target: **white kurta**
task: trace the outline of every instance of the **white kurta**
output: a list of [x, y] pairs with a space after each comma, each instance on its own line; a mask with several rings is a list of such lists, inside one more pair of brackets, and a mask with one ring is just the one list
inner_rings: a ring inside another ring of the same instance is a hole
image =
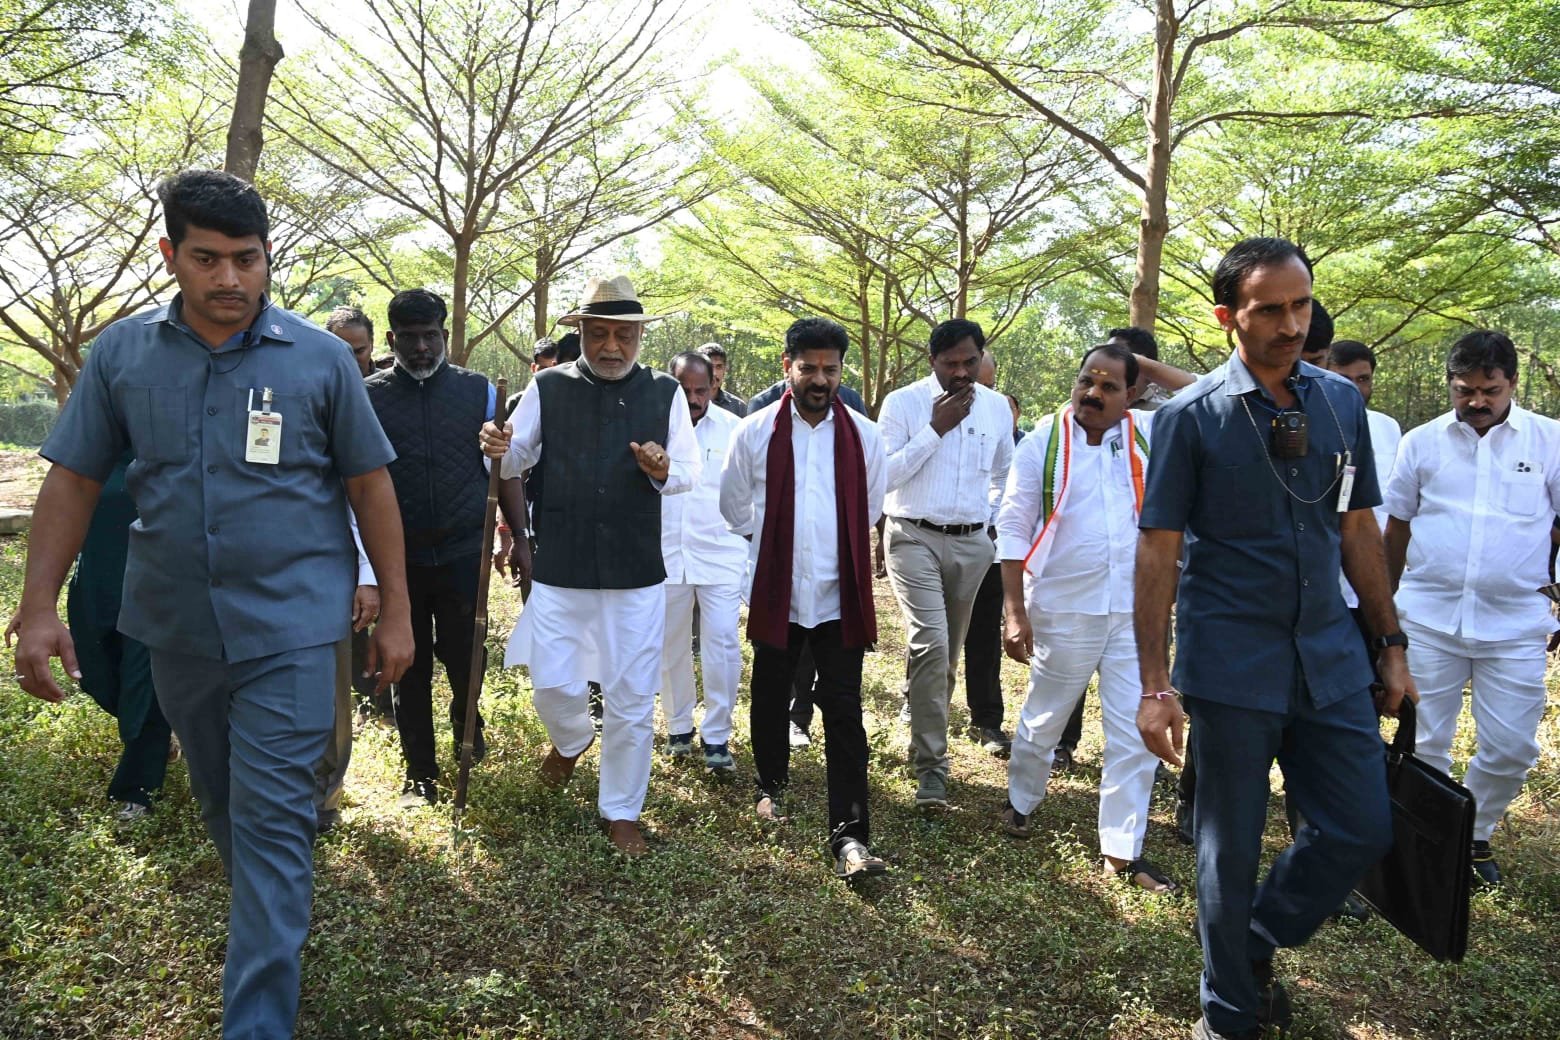
[[[1054, 752], [1071, 713], [1096, 673], [1105, 739], [1100, 786], [1098, 837], [1103, 855], [1131, 861], [1142, 853], [1157, 760], [1142, 742], [1135, 720], [1141, 694], [1132, 614], [1137, 511], [1131, 480], [1131, 446], [1122, 444], [1119, 429], [1110, 430], [1099, 445], [1089, 446], [1084, 428], [1074, 425], [1066, 506], [1056, 520], [1055, 541], [1038, 574], [1025, 574], [1025, 600], [1035, 640], [1028, 689], [1018, 717], [1008, 772], [1010, 802], [1019, 813], [1031, 814], [1046, 795]], [[1054, 417], [1047, 417], [1017, 446], [997, 522], [999, 560], [1024, 560], [1044, 527], [1042, 504], [1047, 446]], [[1148, 413], [1132, 417], [1139, 431], [1149, 438], [1153, 417]]]
[[[1371, 436], [1374, 462], [1379, 489], [1384, 499], [1402, 435], [1400, 427], [1396, 420], [1382, 412], [1367, 410], [1366, 414]], [[1340, 583], [1346, 606], [1352, 609], [1359, 607], [1358, 595], [1340, 570]], [[1373, 510], [1380, 528], [1385, 531], [1389, 514], [1384, 502]]]
[[665, 501], [662, 516], [662, 552], [667, 573], [665, 623], [660, 686], [669, 735], [693, 733], [696, 698], [691, 643], [695, 605], [699, 612], [701, 657], [705, 712], [700, 734], [706, 744], [724, 745], [729, 739], [741, 667], [739, 632], [740, 588], [748, 553], [748, 542], [728, 529], [718, 507], [721, 473], [732, 436], [741, 420], [720, 408], [711, 406], [694, 427], [702, 458], [702, 474], [690, 493]]
[[[606, 689], [618, 689], [638, 695], [653, 696], [658, 686], [664, 619], [664, 585], [614, 590], [562, 588], [537, 582], [506, 647], [505, 666], [529, 665], [534, 687], [552, 687], [594, 680]], [[651, 482], [664, 496], [689, 491], [701, 474], [700, 450], [683, 393], [674, 394], [669, 408], [667, 445], [669, 472], [665, 483]], [[528, 391], [523, 395], [510, 421], [513, 429], [508, 452], [502, 459], [501, 474], [507, 478], [517, 476], [538, 462], [543, 451], [540, 394]]]
[[[791, 621], [809, 629], [840, 616], [840, 576], [834, 454], [835, 418], [832, 408], [817, 427], [809, 426], [792, 403], [792, 442], [795, 477]], [[767, 462], [779, 401], [743, 419], [731, 441], [721, 480], [720, 510], [732, 532], [750, 539], [745, 595], [749, 598], [767, 507]], [[881, 515], [886, 488], [886, 458], [879, 429], [870, 419], [846, 409], [860, 436], [866, 472], [868, 522], [874, 524]]]

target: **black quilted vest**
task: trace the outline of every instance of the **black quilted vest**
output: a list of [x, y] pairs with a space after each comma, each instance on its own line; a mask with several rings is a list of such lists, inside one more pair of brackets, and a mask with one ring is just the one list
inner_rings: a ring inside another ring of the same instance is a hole
[[400, 507], [409, 565], [433, 566], [479, 555], [488, 479], [477, 437], [488, 412], [488, 381], [484, 376], [446, 363], [428, 379], [418, 382], [397, 366], [373, 373], [365, 381], [372, 406], [398, 457], [388, 466]]
[[537, 546], [534, 561], [534, 580], [551, 586], [584, 589], [624, 589], [650, 587], [666, 580], [661, 549], [661, 495], [638, 466], [629, 442], [667, 444], [670, 405], [681, 387], [672, 377], [635, 365], [628, 376], [615, 382], [602, 381], [581, 362], [541, 370], [534, 380], [540, 403], [543, 451], [539, 462], [547, 494], [533, 517]]

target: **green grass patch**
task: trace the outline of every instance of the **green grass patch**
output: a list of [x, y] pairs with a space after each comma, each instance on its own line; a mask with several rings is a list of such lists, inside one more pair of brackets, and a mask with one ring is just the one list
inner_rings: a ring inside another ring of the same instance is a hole
[[[304, 954], [301, 1038], [949, 1038], [1157, 1038], [1187, 1036], [1198, 1015], [1193, 899], [1159, 900], [1100, 877], [1094, 836], [1099, 756], [1098, 712], [1092, 705], [1078, 772], [1055, 779], [1030, 842], [1011, 841], [997, 829], [1006, 768], [964, 739], [963, 685], [955, 698], [951, 810], [930, 820], [917, 813], [904, 765], [907, 731], [896, 719], [903, 639], [893, 599], [881, 588], [882, 650], [868, 657], [865, 691], [873, 756], [874, 839], [894, 873], [859, 892], [836, 883], [826, 854], [823, 757], [818, 746], [794, 756], [793, 821], [771, 831], [751, 818], [745, 699], [733, 735], [741, 780], [721, 783], [657, 754], [645, 815], [654, 854], [629, 864], [617, 859], [595, 825], [596, 750], [564, 794], [542, 789], [534, 770], [547, 745], [521, 673], [492, 670], [485, 694], [490, 756], [473, 774], [470, 806], [457, 836], [446, 806], [399, 811], [400, 756], [394, 732], [370, 726], [356, 743], [341, 828], [319, 841], [313, 930]], [[181, 762], [171, 770], [164, 800], [152, 818], [128, 830], [116, 828], [103, 794], [118, 751], [113, 723], [81, 694], [53, 707], [20, 694], [3, 670], [0, 699], [0, 1036], [8, 1038], [209, 1038], [218, 1029], [227, 897], [217, 856], [202, 830]], [[1545, 719], [1543, 759], [1497, 840], [1508, 886], [1474, 899], [1472, 951], [1463, 966], [1437, 966], [1380, 922], [1327, 925], [1307, 947], [1281, 954], [1279, 966], [1296, 997], [1299, 1038], [1560, 1037], [1560, 983], [1552, 950], [1560, 901], [1557, 737], [1553, 712]], [[1171, 839], [1171, 792], [1158, 790], [1146, 852], [1186, 884], [1194, 877], [1192, 854]], [[24, 541], [0, 538], [0, 603], [16, 603]], [[494, 663], [519, 604], [495, 586]], [[1010, 724], [1023, 695], [1023, 670], [1009, 662], [1004, 673]], [[1275, 797], [1266, 844], [1273, 853], [1286, 841], [1280, 800]]]

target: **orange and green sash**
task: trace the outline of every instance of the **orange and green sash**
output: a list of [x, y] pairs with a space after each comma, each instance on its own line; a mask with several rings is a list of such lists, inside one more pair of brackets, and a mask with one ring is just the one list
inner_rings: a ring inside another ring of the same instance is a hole
[[[1041, 501], [1041, 529], [1024, 561], [1026, 573], [1037, 575], [1042, 571], [1055, 539], [1057, 524], [1064, 511], [1070, 486], [1069, 482], [1073, 444], [1073, 409], [1070, 403], [1058, 410], [1053, 419], [1045, 448]], [[1123, 443], [1131, 445], [1128, 470], [1133, 496], [1135, 516], [1141, 513], [1144, 493], [1144, 480], [1148, 461], [1149, 445], [1147, 438], [1138, 430], [1132, 413], [1128, 410], [1118, 428]]]

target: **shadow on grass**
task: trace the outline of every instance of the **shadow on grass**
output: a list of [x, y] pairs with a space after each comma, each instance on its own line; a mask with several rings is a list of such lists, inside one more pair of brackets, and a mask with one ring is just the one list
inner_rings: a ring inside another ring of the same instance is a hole
[[[867, 666], [875, 843], [895, 867], [889, 878], [856, 891], [835, 881], [827, 854], [823, 758], [818, 747], [793, 756], [793, 820], [778, 829], [762, 828], [751, 815], [746, 707], [736, 711], [738, 778], [723, 782], [657, 755], [645, 815], [655, 851], [635, 863], [615, 857], [596, 823], [597, 754], [592, 750], [566, 793], [543, 790], [534, 773], [547, 744], [517, 672], [499, 670], [497, 635], [485, 699], [491, 753], [472, 776], [471, 802], [456, 842], [447, 807], [397, 809], [401, 767], [394, 732], [366, 731], [354, 755], [342, 828], [319, 841], [314, 926], [305, 954], [300, 1037], [482, 1038], [1158, 1038], [1186, 1036], [1196, 1018], [1198, 954], [1192, 899], [1160, 900], [1099, 876], [1095, 840], [1098, 716], [1089, 718], [1079, 772], [1055, 778], [1030, 842], [1011, 841], [996, 828], [1006, 767], [964, 739], [951, 740], [953, 809], [931, 818], [917, 813], [903, 767], [906, 733], [895, 719], [902, 660], [891, 604], [881, 612], [888, 635]], [[82, 697], [55, 708], [26, 699], [0, 680], [0, 1036], [22, 1040], [99, 1037], [208, 1038], [218, 1022], [227, 892], [178, 765], [156, 816], [129, 831], [116, 831], [102, 793], [116, 753], [112, 722]], [[1560, 984], [1553, 961], [1560, 882], [1545, 872], [1559, 843], [1549, 810], [1529, 805], [1503, 846], [1512, 883], [1475, 898], [1473, 952], [1464, 966], [1434, 965], [1381, 923], [1325, 926], [1310, 944], [1279, 959], [1296, 997], [1300, 1038], [1545, 1037], [1560, 1035]], [[1146, 852], [1189, 888], [1192, 854], [1170, 838], [1170, 799], [1157, 792]], [[1549, 737], [1534, 789], [1553, 791], [1558, 771]], [[1264, 846], [1270, 857], [1287, 841], [1276, 797]], [[1003, 683], [1014, 708], [1023, 670], [1006, 663]], [[6, 555], [0, 581], [15, 583], [17, 559]]]

